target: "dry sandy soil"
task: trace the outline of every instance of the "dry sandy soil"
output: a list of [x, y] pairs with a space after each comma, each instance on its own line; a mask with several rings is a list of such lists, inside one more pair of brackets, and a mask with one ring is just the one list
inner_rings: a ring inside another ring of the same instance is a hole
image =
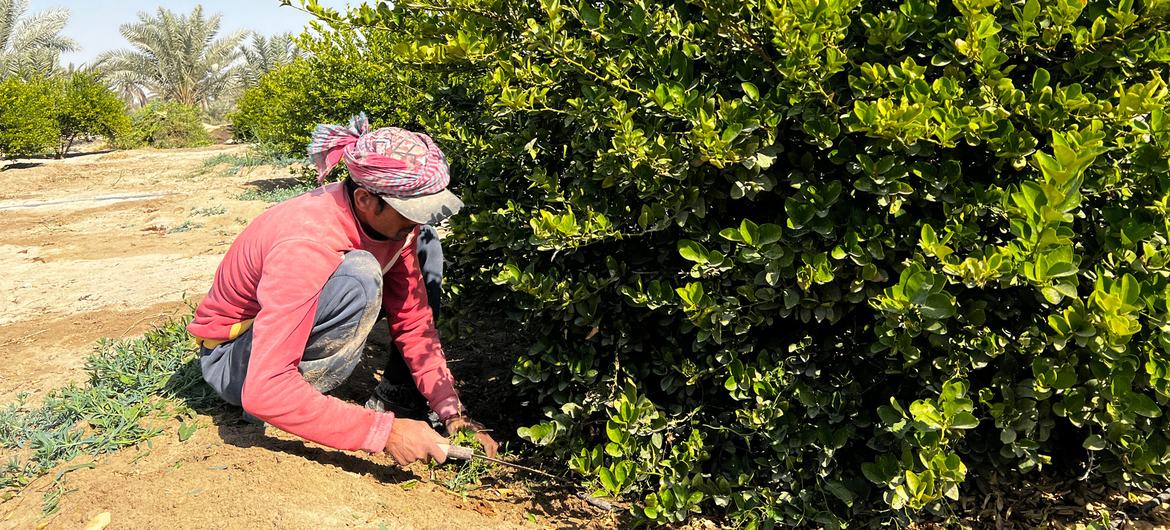
[[[229, 175], [220, 168], [205, 168], [204, 160], [221, 153], [243, 154], [245, 147], [221, 146], [189, 150], [143, 150], [90, 154], [62, 160], [37, 160], [0, 173], [6, 184], [0, 192], [0, 390], [0, 405], [24, 393], [34, 402], [50, 390], [84, 378], [83, 363], [97, 339], [137, 336], [167, 318], [182, 316], [207, 291], [218, 262], [236, 234], [269, 204], [237, 199], [246, 188], [289, 176], [287, 169], [260, 167]], [[0, 506], [0, 528], [81, 528], [105, 511], [110, 515], [110, 528], [566, 528], [611, 526], [617, 521], [583, 504], [570, 493], [500, 471], [471, 493], [457, 494], [432, 481], [425, 466], [402, 470], [383, 457], [334, 451], [237, 420], [239, 411], [223, 410], [196, 418], [201, 427], [188, 441], [178, 442], [174, 427], [148, 444], [104, 457], [94, 467], [68, 473], [59, 512], [47, 519], [41, 515], [41, 499], [51, 480], [43, 477]]]

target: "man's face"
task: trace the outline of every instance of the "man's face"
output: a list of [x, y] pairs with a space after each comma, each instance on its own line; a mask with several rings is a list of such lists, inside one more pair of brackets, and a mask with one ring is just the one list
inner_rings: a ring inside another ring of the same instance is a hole
[[404, 240], [419, 224], [405, 218], [376, 195], [364, 189], [360, 188], [355, 191], [355, 203], [359, 219], [369, 227], [380, 234], [392, 240], [399, 241]]

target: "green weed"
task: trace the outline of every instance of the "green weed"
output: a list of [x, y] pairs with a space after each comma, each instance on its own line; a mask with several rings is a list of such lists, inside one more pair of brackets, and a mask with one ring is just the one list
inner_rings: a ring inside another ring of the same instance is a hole
[[266, 190], [254, 189], [245, 190], [237, 199], [247, 201], [258, 200], [270, 203], [278, 203], [300, 195], [315, 188], [306, 184], [297, 183], [287, 186], [278, 187]]
[[54, 485], [54, 487], [44, 494], [42, 501], [42, 514], [45, 516], [51, 515], [55, 513], [59, 510], [60, 500], [66, 492], [66, 490], [63, 484], [58, 483]]
[[[6, 496], [17, 494], [34, 479], [41, 477], [63, 462], [84, 456], [94, 457], [148, 441], [162, 432], [162, 424], [167, 418], [210, 407], [217, 399], [200, 375], [191, 341], [185, 330], [189, 317], [167, 323], [149, 332], [142, 338], [115, 341], [103, 339], [86, 362], [87, 382], [68, 386], [51, 392], [39, 406], [29, 406], [22, 397], [0, 410], [0, 450], [7, 454], [7, 462], [0, 473], [0, 490]], [[60, 482], [68, 472], [84, 467], [93, 467], [93, 462], [85, 462], [63, 469], [56, 475], [43, 500], [46, 514], [55, 511], [64, 490]]]
[[192, 210], [190, 215], [196, 216], [207, 217], [224, 214], [227, 210], [221, 206], [211, 206], [213, 207], [201, 208], [197, 208]]
[[[443, 484], [449, 489], [456, 491], [466, 491], [470, 485], [478, 485], [483, 477], [487, 476], [495, 466], [492, 462], [481, 459], [474, 459], [466, 461], [458, 461], [448, 460], [456, 466], [454, 476]], [[476, 454], [483, 454], [482, 444], [476, 438], [475, 433], [469, 430], [464, 430], [456, 433], [450, 437], [450, 444], [473, 448]]]
[[284, 167], [308, 163], [304, 157], [294, 157], [258, 146], [242, 154], [223, 153], [212, 156], [205, 160], [203, 164], [203, 172], [208, 172], [220, 166], [227, 166], [221, 171], [221, 175], [239, 175], [243, 170], [263, 166]]
[[178, 225], [171, 227], [167, 229], [166, 234], [172, 234], [185, 232], [201, 226], [203, 225], [187, 220], [182, 223]]

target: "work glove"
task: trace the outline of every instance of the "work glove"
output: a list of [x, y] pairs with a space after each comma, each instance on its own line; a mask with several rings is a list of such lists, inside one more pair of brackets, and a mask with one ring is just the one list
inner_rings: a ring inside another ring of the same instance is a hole
[[498, 450], [498, 443], [488, 434], [488, 430], [481, 424], [464, 415], [457, 415], [446, 420], [445, 424], [448, 435], [452, 436], [458, 432], [464, 430], [469, 430], [474, 432], [477, 440], [483, 447], [485, 454], [490, 457], [495, 458]]
[[404, 466], [419, 460], [433, 459], [438, 463], [443, 463], [446, 459], [446, 451], [440, 448], [438, 444], [448, 444], [448, 440], [440, 435], [425, 422], [402, 418], [395, 418], [387, 440], [385, 450], [399, 465]]

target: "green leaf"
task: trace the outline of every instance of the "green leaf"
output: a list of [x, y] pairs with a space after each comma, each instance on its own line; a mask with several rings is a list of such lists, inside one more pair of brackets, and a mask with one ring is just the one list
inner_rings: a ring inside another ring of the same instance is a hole
[[862, 464], [862, 472], [865, 477], [872, 482], [879, 485], [883, 485], [888, 481], [888, 477], [883, 473], [880, 467], [875, 463], [867, 462]]
[[1024, 21], [1035, 21], [1039, 15], [1040, 11], [1040, 5], [1039, 0], [1027, 0], [1024, 5], [1022, 12]]
[[1051, 263], [1046, 274], [1046, 278], [1060, 278], [1075, 275], [1079, 270], [1073, 263], [1066, 261], [1056, 261], [1058, 262]]
[[951, 427], [957, 429], [972, 429], [978, 426], [979, 420], [972, 414], [968, 412], [959, 412], [952, 421]]
[[178, 437], [180, 442], [185, 442], [199, 429], [198, 424], [194, 421], [189, 422], [185, 421], [180, 423], [178, 431]]
[[943, 425], [943, 418], [939, 411], [934, 405], [927, 401], [923, 400], [917, 400], [911, 403], [909, 410], [914, 420], [920, 422], [933, 429], [940, 429]]
[[1161, 416], [1161, 410], [1155, 402], [1147, 395], [1139, 393], [1135, 393], [1128, 396], [1125, 400], [1130, 410], [1142, 416], [1150, 418], [1156, 418]]
[[1032, 88], [1034, 92], [1040, 92], [1043, 88], [1047, 87], [1051, 79], [1050, 73], [1045, 68], [1038, 68], [1033, 74]]
[[928, 296], [923, 306], [922, 312], [924, 316], [934, 319], [939, 320], [950, 318], [956, 314], [956, 310], [953, 297], [945, 293], [935, 293]]
[[613, 420], [608, 420], [606, 427], [606, 433], [608, 438], [613, 442], [619, 444], [623, 443], [627, 436], [626, 430], [619, 424]]
[[616, 481], [619, 485], [624, 485], [628, 478], [631, 478], [630, 474], [633, 469], [633, 463], [627, 460], [624, 460], [619, 462], [615, 465], [613, 474]]
[[1064, 296], [1061, 291], [1052, 286], [1046, 286], [1041, 288], [1041, 294], [1049, 304], [1055, 305], [1060, 303]]
[[681, 300], [688, 305], [697, 307], [704, 299], [705, 292], [702, 284], [697, 282], [690, 282], [686, 286], [675, 289]]
[[696, 242], [691, 240], [683, 239], [678, 242], [678, 250], [680, 255], [685, 259], [702, 264], [708, 263], [708, 252], [703, 246]]
[[760, 234], [759, 225], [746, 218], [742, 220], [739, 230], [744, 242], [749, 245], [758, 246], [760, 239]]
[[1128, 273], [1125, 273], [1117, 284], [1119, 288], [1118, 293], [1124, 303], [1129, 306], [1134, 308], [1138, 307], [1141, 296], [1141, 284], [1137, 281], [1135, 277]]
[[759, 91], [757, 87], [753, 84], [749, 82], [745, 82], [741, 84], [741, 87], [750, 100], [759, 100]]
[[601, 12], [589, 2], [581, 2], [579, 5], [579, 9], [583, 22], [589, 27], [598, 28], [601, 23]]
[[770, 223], [766, 223], [759, 226], [759, 246], [769, 245], [780, 241], [782, 234], [782, 227], [778, 225]]
[[727, 228], [720, 231], [719, 235], [725, 239], [735, 242], [744, 242], [744, 241], [740, 232], [738, 229]]
[[829, 492], [846, 504], [847, 507], [852, 507], [854, 500], [854, 495], [842, 482], [836, 481], [828, 481], [825, 485]]
[[1099, 451], [1105, 449], [1107, 443], [1105, 439], [1098, 435], [1094, 434], [1087, 437], [1082, 444], [1085, 449], [1092, 451]]
[[1072, 172], [1062, 167], [1055, 158], [1045, 153], [1037, 151], [1033, 156], [1041, 170], [1045, 180], [1058, 185], [1068, 181], [1072, 176]]
[[598, 468], [598, 478], [602, 485], [608, 492], [617, 493], [619, 485], [610, 469], [604, 467]]
[[1051, 384], [1054, 389], [1062, 390], [1071, 388], [1077, 384], [1078, 380], [1076, 369], [1074, 366], [1068, 364], [1058, 367], [1056, 380]]
[[907, 488], [912, 494], [917, 495], [922, 485], [920, 479], [919, 475], [910, 470], [905, 470], [905, 479]]
[[910, 271], [908, 270], [904, 277], [903, 285], [903, 293], [910, 302], [918, 304], [924, 304], [930, 292], [932, 276], [920, 270], [916, 271]]

